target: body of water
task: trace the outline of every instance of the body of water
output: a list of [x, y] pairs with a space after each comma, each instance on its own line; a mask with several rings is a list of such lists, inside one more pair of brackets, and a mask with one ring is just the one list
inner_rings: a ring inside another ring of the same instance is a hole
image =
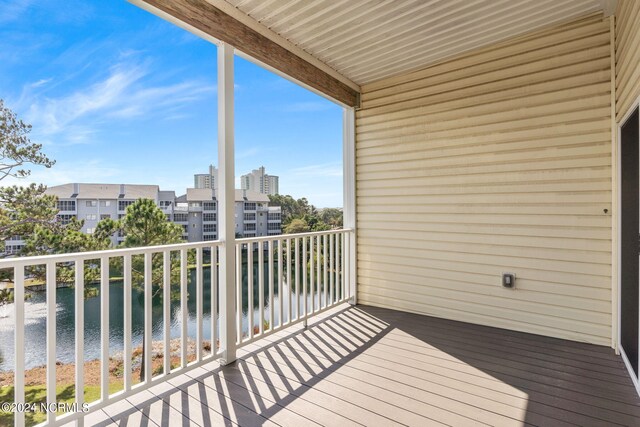
[[[25, 365], [27, 369], [46, 364], [46, 292], [34, 292], [29, 299], [25, 301]], [[75, 305], [73, 288], [58, 288], [56, 294], [56, 331], [57, 361], [65, 363], [75, 362]], [[124, 290], [122, 282], [112, 282], [109, 286], [109, 331], [110, 355], [123, 351], [124, 341]], [[84, 299], [84, 310], [85, 314], [84, 335], [85, 344], [84, 351], [85, 360], [99, 359], [100, 355], [100, 296]], [[14, 366], [14, 335], [15, 321], [12, 303], [0, 308], [0, 371], [12, 370]], [[132, 341], [134, 347], [141, 345], [144, 326], [144, 307], [143, 292], [133, 289], [132, 294]], [[206, 341], [211, 337], [211, 302], [210, 270], [205, 268], [203, 286], [203, 336]], [[189, 277], [188, 290], [188, 337], [196, 339], [196, 294], [195, 271], [192, 270]], [[162, 300], [160, 295], [153, 299], [152, 320], [153, 340], [163, 340], [163, 319]], [[179, 338], [182, 319], [180, 300], [172, 299], [170, 313], [171, 338]], [[246, 274], [242, 274], [245, 280], [243, 288], [243, 328], [245, 334], [248, 330], [247, 317], [248, 309]], [[258, 307], [259, 301], [256, 263], [254, 278], [254, 325], [258, 324], [259, 314]], [[265, 295], [264, 293], [265, 320], [268, 319], [269, 298], [268, 293], [268, 264], [265, 262]], [[274, 286], [274, 323], [279, 325], [278, 312], [278, 287], [276, 282]], [[297, 303], [303, 298], [296, 298], [293, 291], [292, 310], [296, 314]], [[283, 308], [285, 321], [289, 318], [286, 301]], [[282, 287], [283, 295], [288, 295], [288, 288], [285, 283]], [[175, 285], [174, 289], [178, 290], [179, 286]]]

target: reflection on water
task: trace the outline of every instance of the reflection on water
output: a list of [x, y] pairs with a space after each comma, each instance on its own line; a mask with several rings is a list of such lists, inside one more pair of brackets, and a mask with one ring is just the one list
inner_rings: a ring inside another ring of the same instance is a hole
[[[46, 364], [46, 292], [36, 292], [25, 303], [25, 365], [27, 369]], [[65, 363], [73, 362], [75, 358], [75, 331], [74, 288], [59, 288], [56, 293], [56, 311], [57, 361]], [[124, 295], [122, 282], [112, 282], [109, 286], [109, 326], [110, 354], [113, 355], [123, 350]], [[88, 298], [84, 300], [85, 322], [85, 360], [97, 359], [100, 355], [100, 296]], [[11, 370], [14, 365], [14, 330], [13, 303], [0, 308], [0, 371]], [[141, 345], [144, 326], [143, 293], [134, 289], [132, 293], [132, 339], [134, 347]], [[206, 341], [211, 335], [211, 303], [210, 270], [205, 267], [203, 277], [203, 337]], [[188, 337], [195, 339], [196, 333], [196, 288], [195, 271], [191, 270], [188, 282]], [[163, 340], [162, 307], [161, 291], [153, 300], [152, 319], [153, 340]], [[174, 299], [170, 305], [171, 338], [179, 338], [182, 314], [179, 300]], [[254, 325], [258, 324], [259, 314], [257, 308], [259, 304], [258, 287], [258, 265], [254, 262]], [[248, 330], [247, 317], [247, 284], [245, 263], [243, 277], [243, 328], [245, 334]], [[264, 296], [265, 320], [268, 319], [269, 296], [268, 275], [269, 266], [265, 261], [264, 270]], [[279, 325], [278, 286], [274, 282], [274, 323]], [[292, 310], [296, 314], [298, 300], [293, 293]], [[288, 304], [284, 302], [283, 312], [285, 320], [289, 317], [287, 308]], [[283, 284], [284, 295], [289, 295], [287, 285]], [[320, 305], [317, 297], [314, 306]], [[277, 271], [273, 275], [277, 282]]]

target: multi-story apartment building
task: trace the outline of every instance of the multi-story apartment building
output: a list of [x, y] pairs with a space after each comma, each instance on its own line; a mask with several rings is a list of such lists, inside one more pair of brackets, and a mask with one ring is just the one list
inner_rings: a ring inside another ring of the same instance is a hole
[[236, 190], [235, 195], [235, 227], [236, 235], [244, 237], [255, 237], [281, 234], [281, 207], [269, 207], [269, 199], [267, 195], [247, 190]]
[[[81, 184], [75, 183], [51, 187], [46, 192], [58, 197], [59, 221], [69, 221], [73, 217], [84, 221], [82, 232], [92, 233], [100, 220], [106, 218], [120, 219], [124, 215], [127, 207], [139, 198], [147, 198], [155, 201], [167, 216], [167, 220], [177, 223], [184, 228], [184, 240], [191, 241], [216, 240], [218, 236], [218, 206], [214, 190], [209, 188], [188, 188], [186, 194], [177, 198], [174, 191], [161, 191], [157, 185]], [[236, 190], [235, 204], [236, 230], [237, 235], [249, 237], [281, 234], [281, 207], [269, 207], [269, 200], [266, 195], [246, 190]], [[125, 236], [114, 236], [114, 243], [120, 243]], [[7, 243], [13, 246], [21, 244], [20, 239]]]
[[[175, 193], [171, 191], [160, 191], [157, 185], [102, 184], [101, 184], [72, 183], [49, 187], [46, 193], [50, 195], [55, 195], [58, 199], [58, 220], [62, 222], [68, 222], [74, 217], [84, 222], [82, 231], [90, 234], [94, 232], [99, 221], [106, 218], [119, 219], [124, 215], [127, 207], [139, 199], [144, 198], [153, 200], [166, 211], [167, 207], [170, 208], [175, 197]], [[121, 233], [112, 238], [114, 244], [121, 243], [124, 237]]]
[[218, 188], [218, 170], [215, 166], [211, 165], [209, 167], [209, 173], [205, 174], [194, 174], [194, 187], [197, 189], [203, 189], [205, 188], [217, 190]]
[[189, 188], [185, 195], [179, 196], [176, 200], [176, 210], [174, 216], [174, 222], [183, 227], [183, 239], [190, 242], [210, 240], [216, 240], [218, 235], [217, 208], [218, 208], [214, 190], [209, 188]]
[[279, 177], [274, 175], [267, 174], [264, 166], [262, 166], [258, 169], [254, 170], [250, 173], [241, 176], [241, 189], [252, 191], [259, 193], [269, 195], [274, 195], [279, 194]]
[[[176, 198], [174, 221], [184, 228], [183, 238], [188, 241], [197, 241], [216, 240], [218, 236], [218, 206], [214, 191], [210, 189], [203, 189], [189, 188], [186, 194]], [[245, 190], [235, 190], [235, 234], [240, 237], [255, 237], [281, 234], [281, 207], [268, 207], [269, 201], [267, 195]]]
[[[214, 190], [210, 188], [189, 188], [184, 195], [177, 197], [174, 191], [161, 191], [157, 185], [98, 184], [71, 183], [47, 188], [47, 194], [54, 195], [58, 198], [58, 221], [67, 222], [74, 218], [84, 221], [82, 231], [89, 234], [94, 232], [99, 221], [106, 218], [119, 219], [125, 215], [127, 207], [140, 198], [152, 199], [162, 210], [169, 220], [183, 227], [183, 239], [190, 242], [218, 240], [218, 205]], [[267, 195], [245, 190], [236, 190], [235, 201], [236, 235], [243, 237], [251, 237], [281, 234], [281, 207], [268, 207], [269, 201]], [[9, 255], [17, 253], [25, 246], [21, 236], [13, 236], [5, 242], [5, 254]], [[115, 246], [122, 242], [125, 236], [121, 231], [111, 239]]]

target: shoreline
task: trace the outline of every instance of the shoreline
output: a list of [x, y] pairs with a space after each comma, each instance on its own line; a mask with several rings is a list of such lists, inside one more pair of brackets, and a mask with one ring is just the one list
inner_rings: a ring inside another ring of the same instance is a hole
[[[109, 356], [109, 383], [121, 383], [124, 379], [124, 363], [122, 351]], [[56, 384], [75, 384], [75, 362], [64, 363], [56, 360]], [[93, 359], [84, 362], [85, 386], [100, 385], [101, 366], [100, 359]], [[25, 370], [25, 386], [44, 386], [46, 382], [46, 364]], [[164, 341], [153, 341], [151, 358], [152, 364], [152, 371], [154, 376], [161, 373], [164, 365]], [[132, 378], [134, 384], [139, 382], [140, 369], [142, 360], [142, 345], [132, 349]], [[178, 367], [181, 363], [181, 338], [175, 338], [170, 341], [170, 355], [172, 367]], [[14, 370], [0, 372], [0, 388], [13, 387]], [[188, 339], [187, 344], [187, 359], [188, 363], [196, 359], [196, 344], [194, 339]], [[205, 355], [212, 350], [209, 340], [204, 340], [202, 344]]]

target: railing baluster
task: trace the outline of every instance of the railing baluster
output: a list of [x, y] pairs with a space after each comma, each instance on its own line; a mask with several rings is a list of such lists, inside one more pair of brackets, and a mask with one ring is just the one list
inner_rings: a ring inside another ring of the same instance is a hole
[[197, 361], [202, 361], [203, 331], [203, 251], [201, 247], [197, 247], [196, 250], [196, 357]]
[[164, 350], [163, 361], [163, 371], [164, 375], [168, 375], [171, 370], [171, 356], [170, 331], [171, 325], [170, 318], [171, 314], [170, 310], [171, 290], [171, 251], [163, 251], [163, 290], [162, 298], [163, 302], [163, 346]]
[[345, 261], [345, 252], [344, 248], [345, 238], [345, 234], [341, 232], [340, 237], [340, 298], [343, 302], [345, 297], [344, 288], [344, 277], [345, 269], [344, 271]]
[[328, 261], [327, 257], [328, 253], [327, 244], [327, 235], [323, 235], [323, 279], [324, 301], [324, 308], [329, 307], [328, 296], [328, 274], [327, 265]]
[[286, 257], [287, 267], [287, 277], [288, 299], [288, 313], [287, 319], [289, 324], [293, 320], [292, 313], [292, 289], [293, 287], [291, 281], [291, 268], [292, 264], [291, 253], [291, 245], [292, 239], [287, 239], [287, 253]]
[[306, 318], [308, 314], [307, 293], [307, 238], [303, 236], [302, 241], [302, 262], [300, 266], [302, 270], [302, 286], [303, 288], [302, 293], [303, 297], [302, 300], [303, 316]]
[[[242, 335], [243, 331], [242, 324], [242, 311], [243, 307], [242, 288], [242, 260], [243, 256], [242, 251], [242, 243], [238, 243], [236, 246], [236, 297], [237, 307], [236, 312], [237, 334], [237, 338], [236, 340], [239, 345], [242, 341]], [[230, 312], [232, 311], [230, 307], [227, 307], [227, 311]]]
[[253, 304], [254, 304], [253, 297], [253, 283], [254, 279], [253, 270], [253, 243], [249, 242], [247, 246], [247, 272], [248, 310], [247, 312], [248, 316], [248, 333], [249, 339], [253, 338], [254, 321]]
[[[311, 314], [315, 311], [314, 305], [315, 295], [314, 286], [315, 288], [315, 273], [314, 269], [315, 265], [315, 262], [313, 258], [313, 241], [315, 240], [312, 235], [309, 239], [309, 290], [311, 302]], [[305, 271], [307, 270], [307, 266], [305, 264]], [[305, 298], [305, 305], [308, 298]]]
[[180, 252], [180, 296], [181, 318], [181, 365], [183, 368], [187, 366], [188, 360], [188, 330], [187, 326], [188, 316], [188, 292], [187, 288], [188, 282], [188, 263], [187, 250], [183, 249]]
[[100, 257], [100, 275], [101, 319], [101, 401], [104, 402], [108, 400], [109, 394], [109, 257]]
[[282, 327], [284, 323], [283, 320], [283, 271], [283, 261], [284, 249], [282, 245], [283, 240], [279, 239], [277, 244], [278, 248], [278, 298], [279, 308], [278, 310], [279, 326]]
[[[14, 403], [24, 405], [25, 401], [25, 368], [24, 345], [24, 328], [25, 324], [24, 311], [24, 298], [25, 294], [24, 285], [24, 266], [18, 266], [14, 268], [14, 305], [15, 327], [14, 358], [15, 362], [14, 381]], [[25, 425], [25, 411], [14, 411], [14, 426], [21, 427]]]
[[124, 302], [124, 352], [123, 356], [124, 360], [124, 387], [125, 391], [131, 390], [132, 382], [132, 325], [132, 290], [131, 261], [132, 259], [130, 254], [126, 254], [124, 257], [123, 262]]
[[330, 235], [329, 238], [330, 242], [330, 246], [329, 248], [330, 252], [329, 269], [330, 269], [329, 274], [330, 281], [329, 288], [329, 295], [330, 305], [334, 305], [334, 274], [335, 276], [334, 251], [335, 235]]
[[274, 330], [274, 284], [273, 251], [274, 249], [273, 240], [269, 240], [268, 245], [268, 270], [269, 272], [268, 276], [269, 284], [269, 312], [268, 314], [269, 330]]
[[[57, 288], [56, 277], [56, 263], [46, 263], [46, 306], [47, 304], [46, 329], [47, 361], [46, 374], [47, 405], [55, 405], [56, 401], [56, 292]], [[55, 423], [56, 411], [47, 411], [47, 423]]]
[[211, 340], [210, 344], [211, 348], [211, 357], [215, 357], [217, 354], [217, 329], [218, 321], [217, 323], [218, 287], [217, 247], [213, 246], [210, 249], [210, 265], [211, 263], [210, 272], [210, 281], [211, 287], [210, 304], [211, 308], [210, 313], [211, 335]]
[[294, 266], [295, 284], [296, 316], [295, 318], [296, 320], [300, 318], [301, 305], [300, 302], [300, 268], [299, 239], [297, 236], [295, 239], [295, 262]]
[[147, 385], [152, 379], [152, 298], [152, 253], [145, 253], [144, 256], [144, 340], [143, 344], [144, 348], [144, 378]]
[[[82, 408], [84, 401], [84, 304], [85, 300], [84, 295], [84, 260], [75, 260], [75, 289], [74, 293], [75, 315], [75, 398], [78, 408]], [[77, 426], [83, 426], [83, 418], [79, 418]]]
[[322, 270], [320, 266], [320, 260], [322, 253], [322, 246], [320, 242], [322, 241], [321, 236], [317, 236], [316, 241], [316, 294], [318, 297], [318, 310], [322, 310], [322, 288], [319, 286], [322, 282]]
[[259, 312], [258, 329], [261, 335], [264, 331], [264, 251], [263, 242], [259, 242], [258, 245], [258, 286], [259, 290], [258, 291]]
[[344, 299], [346, 300], [351, 297], [351, 233], [347, 231], [344, 235], [345, 245], [346, 243], [344, 258], [344, 276], [345, 274], [344, 283]]

